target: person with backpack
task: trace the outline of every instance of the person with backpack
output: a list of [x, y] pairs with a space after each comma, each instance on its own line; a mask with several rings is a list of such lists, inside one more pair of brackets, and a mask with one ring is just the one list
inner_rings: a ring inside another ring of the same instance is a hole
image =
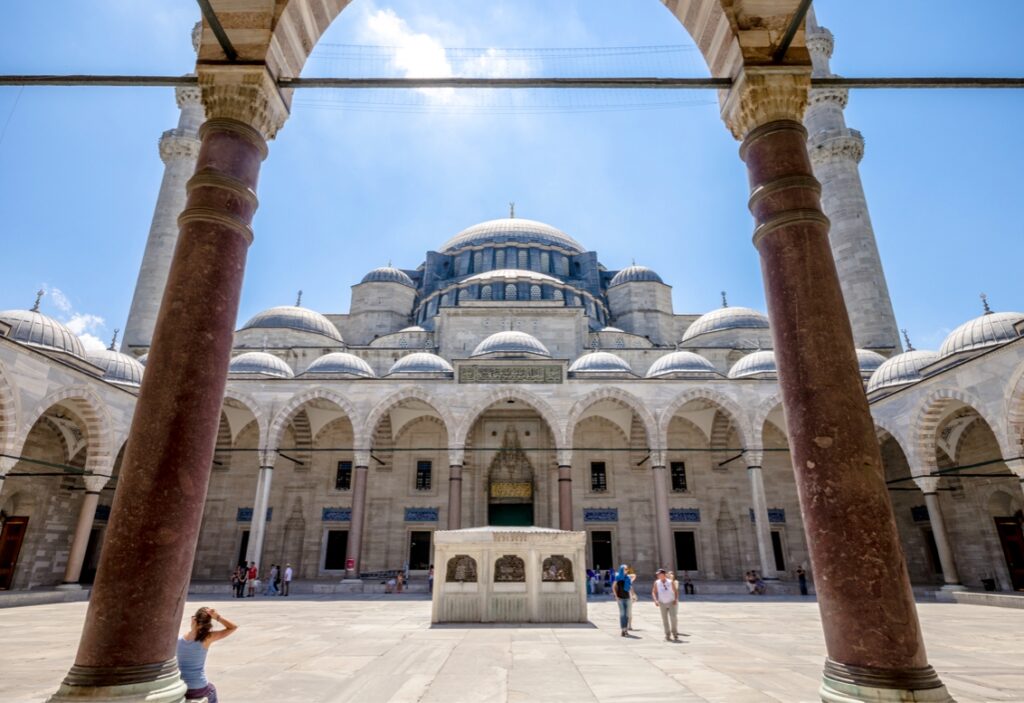
[[628, 574], [626, 572], [626, 565], [622, 564], [619, 568], [614, 577], [612, 584], [612, 591], [617, 603], [619, 614], [619, 622], [622, 637], [626, 637], [628, 633], [628, 628], [629, 612], [631, 604], [631, 588], [632, 584]]

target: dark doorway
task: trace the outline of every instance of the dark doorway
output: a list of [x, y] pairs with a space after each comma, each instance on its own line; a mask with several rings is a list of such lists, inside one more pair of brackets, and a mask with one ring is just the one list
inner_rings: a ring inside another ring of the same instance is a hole
[[[694, 531], [676, 531], [674, 533], [676, 564], [676, 570], [693, 571], [699, 571]], [[671, 568], [671, 564], [663, 568]]]
[[344, 570], [347, 552], [348, 530], [330, 530], [327, 534], [327, 541], [324, 562], [324, 570]]
[[489, 505], [488, 524], [492, 526], [533, 526], [533, 503], [494, 503]]
[[923, 532], [931, 574], [942, 575], [941, 562], [936, 542], [935, 541], [933, 532], [929, 529], [924, 529]]
[[612, 545], [612, 537], [610, 531], [595, 531], [591, 533], [591, 547], [592, 563], [595, 569], [599, 568], [604, 569], [614, 569]]
[[91, 584], [94, 582], [99, 559], [100, 550], [102, 545], [103, 528], [93, 528], [91, 531], [85, 555], [83, 561], [83, 565], [79, 581], [82, 584]]
[[415, 531], [410, 533], [409, 558], [409, 569], [414, 570], [423, 571], [428, 570], [431, 562], [431, 541], [432, 535], [430, 531]]
[[776, 571], [780, 573], [785, 572], [786, 568], [782, 540], [782, 534], [776, 531], [772, 531], [771, 536], [775, 567]]
[[240, 544], [237, 556], [236, 564], [240, 566], [247, 566], [248, 564], [246, 558], [249, 539], [250, 534], [249, 530], [242, 531]]
[[27, 528], [29, 517], [10, 517], [4, 522], [0, 537], [0, 590], [9, 589], [12, 583], [18, 559]]
[[1007, 565], [1013, 589], [1017, 591], [1024, 591], [1024, 533], [1020, 520], [1016, 517], [998, 517], [994, 518]]

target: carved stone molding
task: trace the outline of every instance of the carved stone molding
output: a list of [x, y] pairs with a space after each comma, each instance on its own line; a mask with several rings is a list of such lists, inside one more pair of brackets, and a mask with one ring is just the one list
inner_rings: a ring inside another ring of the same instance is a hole
[[180, 86], [175, 89], [176, 103], [180, 109], [193, 105], [197, 105], [201, 104], [202, 96], [202, 90], [197, 86]]
[[820, 56], [827, 60], [831, 58], [834, 48], [834, 36], [827, 28], [819, 27], [805, 33], [805, 43], [809, 53], [813, 56]]
[[208, 120], [219, 119], [231, 119], [250, 126], [262, 135], [263, 139], [268, 141], [274, 138], [289, 116], [290, 91], [281, 91], [265, 65], [223, 65], [211, 66], [200, 64], [198, 68], [202, 99]]
[[188, 159], [194, 162], [198, 157], [200, 145], [200, 141], [197, 136], [178, 129], [164, 131], [159, 142], [159, 151], [161, 159], [165, 163], [176, 160]]
[[808, 100], [811, 72], [811, 66], [774, 66], [756, 67], [746, 66], [736, 76], [732, 87], [724, 100], [721, 113], [723, 119], [735, 138], [742, 141], [750, 131], [762, 125], [781, 120], [802, 121]]
[[808, 150], [812, 163], [816, 165], [841, 160], [851, 160], [858, 164], [864, 155], [864, 139], [860, 132], [853, 129], [845, 128], [840, 130], [831, 130], [817, 133], [811, 136], [808, 142]]
[[832, 102], [837, 103], [840, 109], [845, 109], [848, 101], [848, 90], [844, 88], [819, 88], [810, 91], [809, 100], [809, 105], [814, 105]]

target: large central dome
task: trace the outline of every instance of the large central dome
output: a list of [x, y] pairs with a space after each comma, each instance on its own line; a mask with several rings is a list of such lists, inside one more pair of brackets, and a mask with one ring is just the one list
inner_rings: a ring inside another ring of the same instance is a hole
[[446, 242], [440, 249], [440, 253], [448, 253], [465, 247], [507, 242], [545, 244], [581, 253], [586, 251], [579, 243], [563, 232], [545, 223], [521, 218], [503, 218], [476, 224], [462, 231]]

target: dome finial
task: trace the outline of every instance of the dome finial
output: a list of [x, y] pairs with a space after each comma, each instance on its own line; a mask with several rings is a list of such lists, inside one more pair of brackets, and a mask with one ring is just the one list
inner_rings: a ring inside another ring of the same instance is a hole
[[31, 307], [31, 312], [38, 312], [42, 298], [45, 294], [45, 290], [41, 288], [37, 292], [36, 300], [32, 308]]
[[510, 211], [509, 218], [514, 220], [515, 216], [515, 205], [514, 201], [510, 201], [509, 203]]
[[727, 308], [728, 306], [727, 298], [727, 294], [725, 290], [721, 291], [722, 305], [723, 308]]
[[985, 293], [981, 293], [979, 297], [981, 298], [983, 305], [984, 310], [984, 314], [988, 315], [993, 313], [989, 305], [988, 301], [988, 297]]
[[297, 301], [296, 299], [295, 307], [300, 307], [303, 293], [304, 292], [300, 289], [297, 294]]
[[109, 351], [116, 351], [117, 340], [120, 330], [115, 328], [111, 342], [108, 348]]
[[908, 351], [916, 351], [912, 344], [909, 335], [908, 330], [904, 327], [901, 331], [903, 335], [906, 345]]

